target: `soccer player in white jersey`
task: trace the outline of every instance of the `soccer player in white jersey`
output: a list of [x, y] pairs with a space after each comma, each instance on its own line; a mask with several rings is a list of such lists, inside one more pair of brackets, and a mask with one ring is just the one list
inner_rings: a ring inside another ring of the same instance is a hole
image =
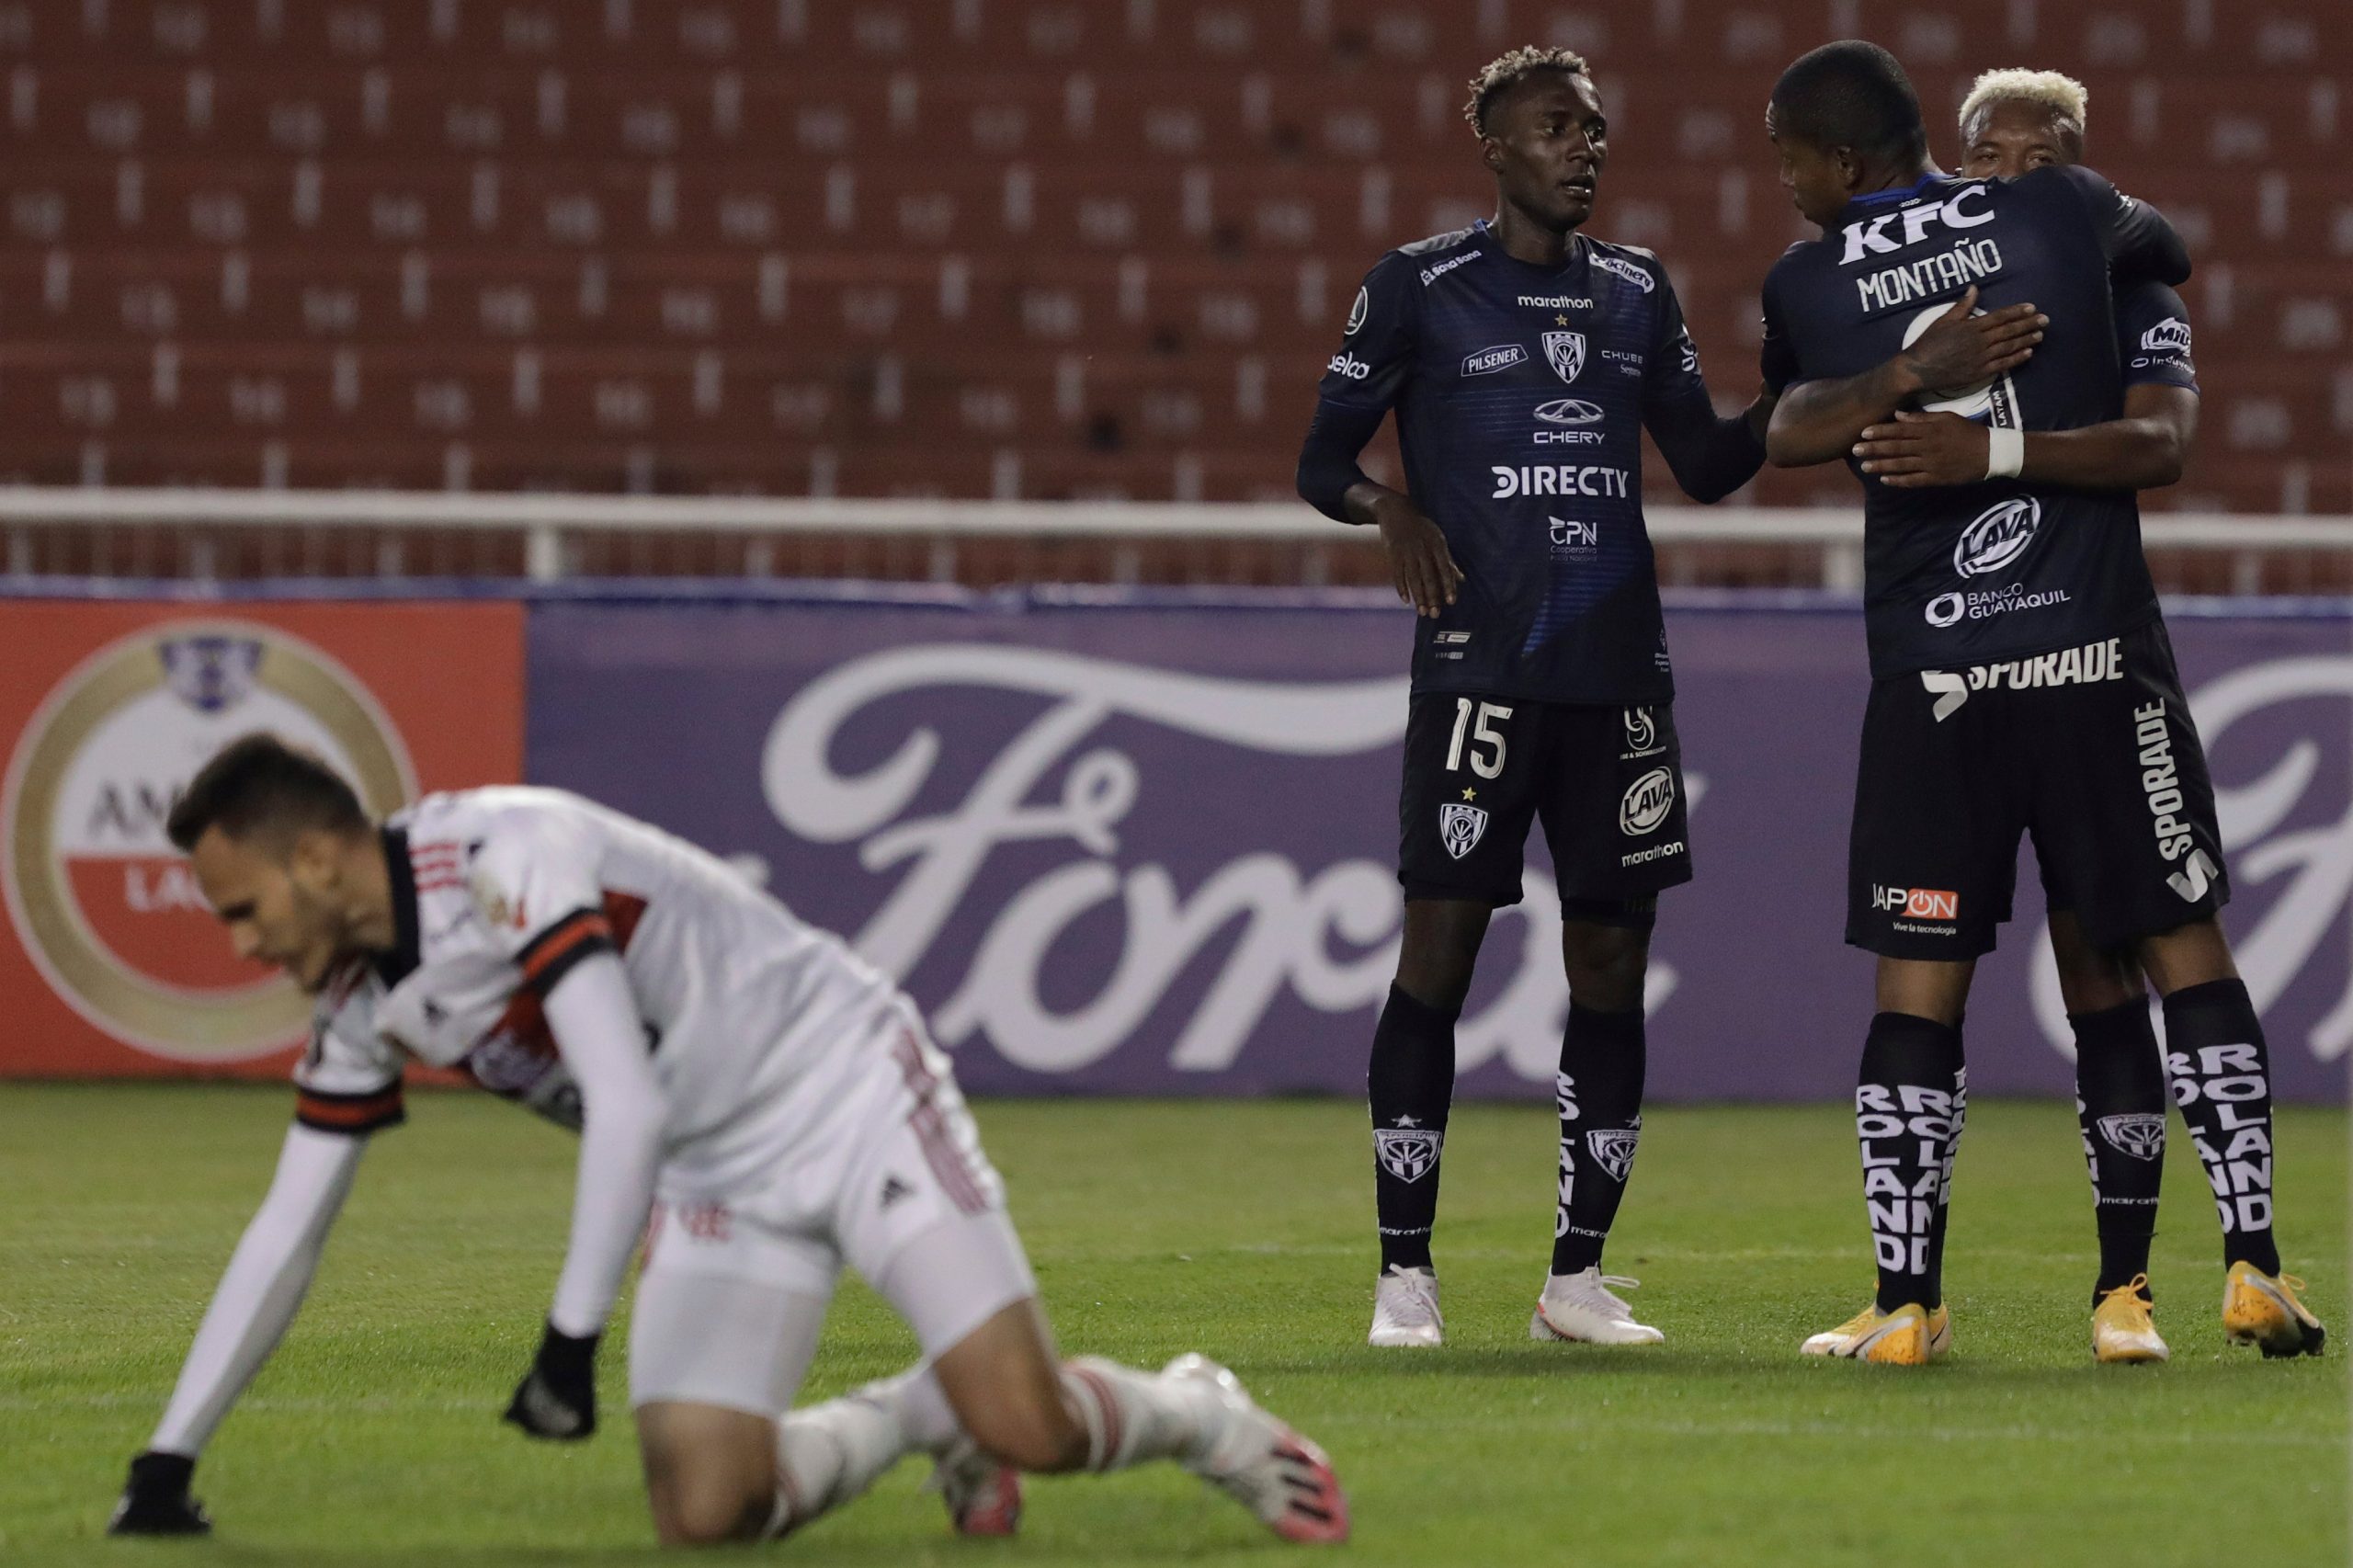
[[[561, 791], [511, 787], [432, 795], [377, 827], [331, 768], [267, 734], [235, 741], [197, 773], [167, 824], [239, 953], [280, 966], [317, 1000], [313, 1040], [295, 1073], [299, 1106], [268, 1195], [234, 1252], [149, 1449], [136, 1459], [111, 1527], [117, 1533], [197, 1533], [210, 1523], [188, 1490], [197, 1455], [293, 1319], [369, 1135], [400, 1120], [404, 1062], [449, 1067], [583, 1134], [570, 1242], [538, 1355], [505, 1415], [533, 1437], [580, 1439], [595, 1430], [593, 1356], [639, 1234], [649, 1236], [630, 1336], [630, 1383], [654, 1520], [664, 1543], [698, 1544], [780, 1536], [853, 1497], [908, 1452], [934, 1455], [952, 1518], [966, 1533], [1009, 1534], [1021, 1506], [1016, 1470], [1101, 1471], [1167, 1458], [1222, 1487], [1287, 1540], [1336, 1542], [1347, 1535], [1347, 1503], [1321, 1450], [1251, 1402], [1231, 1372], [1197, 1355], [1152, 1374], [1096, 1358], [1060, 1359], [974, 1122], [911, 1002], [833, 936], [806, 926], [710, 857], [654, 828]], [[914, 1328], [926, 1359], [911, 1372], [811, 1408], [790, 1411], [843, 1261], [855, 1267]]]

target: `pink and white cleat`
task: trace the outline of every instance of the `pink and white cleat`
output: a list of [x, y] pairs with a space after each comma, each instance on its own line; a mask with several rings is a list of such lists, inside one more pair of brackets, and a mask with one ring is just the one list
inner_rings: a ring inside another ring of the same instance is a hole
[[956, 1532], [966, 1537], [1007, 1538], [1017, 1533], [1024, 1504], [1020, 1474], [981, 1451], [969, 1438], [963, 1438], [938, 1458], [930, 1485], [939, 1492]]
[[1171, 1360], [1162, 1375], [1195, 1383], [1211, 1399], [1217, 1428], [1204, 1456], [1186, 1466], [1226, 1491], [1283, 1540], [1308, 1544], [1340, 1543], [1349, 1537], [1347, 1504], [1329, 1460], [1317, 1445], [1256, 1404], [1230, 1369], [1195, 1352]]

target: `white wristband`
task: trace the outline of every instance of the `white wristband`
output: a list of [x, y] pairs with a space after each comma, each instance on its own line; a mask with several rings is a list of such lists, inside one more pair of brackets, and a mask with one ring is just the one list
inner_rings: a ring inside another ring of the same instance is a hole
[[2024, 433], [2018, 429], [1989, 427], [1986, 479], [2018, 476], [2022, 471], [2024, 456]]

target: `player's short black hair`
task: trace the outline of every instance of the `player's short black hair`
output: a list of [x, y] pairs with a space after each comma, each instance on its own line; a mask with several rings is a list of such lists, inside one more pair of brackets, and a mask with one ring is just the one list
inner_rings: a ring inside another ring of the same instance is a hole
[[188, 853], [210, 828], [217, 827], [231, 839], [244, 840], [258, 832], [285, 836], [308, 828], [350, 835], [365, 832], [369, 824], [365, 810], [349, 784], [322, 759], [262, 731], [233, 740], [204, 765], [173, 805], [166, 821], [166, 834], [176, 848]]
[[1862, 40], [1846, 40], [1825, 44], [1800, 57], [1781, 74], [1770, 97], [1777, 127], [1821, 148], [1846, 146], [1879, 162], [1926, 161], [1928, 139], [1917, 96], [1900, 62], [1885, 49]]
[[1564, 48], [1544, 48], [1531, 45], [1515, 49], [1491, 62], [1468, 83], [1472, 94], [1462, 111], [1478, 136], [1487, 135], [1486, 116], [1495, 102], [1518, 84], [1540, 73], [1552, 72], [1588, 77], [1587, 62], [1580, 55]]

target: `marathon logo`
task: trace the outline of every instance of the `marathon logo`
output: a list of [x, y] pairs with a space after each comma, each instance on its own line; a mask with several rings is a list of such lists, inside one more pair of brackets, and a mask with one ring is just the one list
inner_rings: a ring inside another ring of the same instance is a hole
[[1595, 308], [1592, 299], [1563, 295], [1556, 296], [1535, 296], [1523, 294], [1517, 297], [1517, 304], [1527, 308], [1591, 310]]
[[1620, 856], [1621, 869], [1635, 867], [1662, 859], [1683, 855], [1686, 851], [1685, 841], [1677, 840]]
[[1623, 499], [1631, 497], [1631, 472], [1627, 470], [1602, 466], [1565, 464], [1490, 465], [1495, 483], [1490, 499], [1506, 500], [1525, 496], [1577, 496]]

